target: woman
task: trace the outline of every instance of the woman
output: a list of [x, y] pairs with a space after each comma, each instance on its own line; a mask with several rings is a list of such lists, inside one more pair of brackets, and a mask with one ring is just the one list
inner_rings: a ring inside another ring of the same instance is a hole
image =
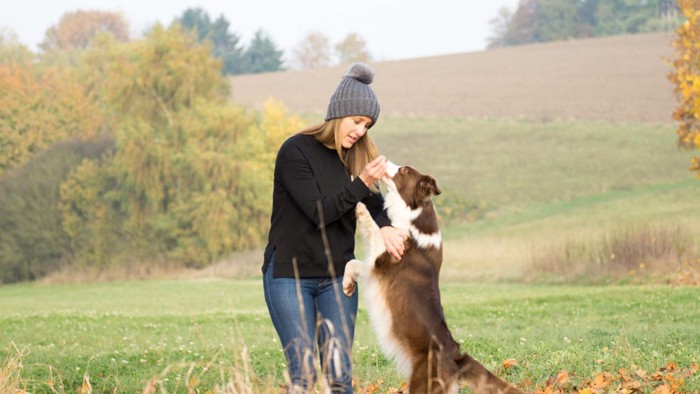
[[263, 265], [265, 298], [272, 321], [280, 338], [288, 365], [291, 392], [307, 392], [316, 381], [314, 341], [318, 345], [321, 369], [331, 392], [352, 393], [351, 352], [359, 296], [346, 297], [342, 293], [342, 280], [345, 264], [354, 257], [355, 209], [358, 202], [364, 203], [381, 229], [386, 249], [400, 260], [407, 235], [393, 228], [383, 210], [383, 200], [376, 183], [386, 175], [386, 159], [378, 154], [375, 146], [367, 134], [369, 128], [376, 124], [380, 109], [378, 100], [370, 86], [374, 75], [370, 68], [362, 64], [353, 64], [343, 78], [330, 100], [324, 123], [306, 129], [289, 138], [280, 148], [275, 165], [271, 227]]

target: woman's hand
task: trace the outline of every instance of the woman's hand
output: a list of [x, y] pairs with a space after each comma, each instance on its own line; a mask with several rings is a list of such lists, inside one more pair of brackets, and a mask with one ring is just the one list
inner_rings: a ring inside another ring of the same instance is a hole
[[391, 226], [385, 226], [380, 229], [381, 234], [383, 239], [386, 250], [393, 256], [398, 260], [400, 260], [404, 252], [405, 248], [405, 242], [409, 235], [407, 231], [397, 229]]
[[387, 167], [387, 159], [383, 156], [379, 156], [371, 162], [366, 165], [362, 172], [359, 176], [365, 185], [369, 187], [380, 180], [386, 175]]

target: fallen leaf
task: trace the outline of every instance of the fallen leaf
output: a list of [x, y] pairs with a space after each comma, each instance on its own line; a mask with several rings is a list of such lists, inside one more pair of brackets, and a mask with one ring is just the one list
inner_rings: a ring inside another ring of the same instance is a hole
[[671, 390], [670, 386], [666, 384], [664, 384], [659, 386], [651, 393], [654, 394], [672, 394], [673, 392]]
[[663, 371], [674, 372], [678, 371], [678, 364], [674, 362], [668, 362], [665, 366], [660, 369], [660, 371]]
[[612, 382], [612, 376], [607, 372], [603, 372], [605, 373], [597, 373], [594, 379], [592, 383], [591, 381], [591, 388], [598, 389], [603, 389], [608, 387]]
[[663, 375], [659, 372], [653, 372], [649, 377], [651, 380], [656, 381], [662, 381], [663, 379]]
[[556, 382], [560, 387], [565, 388], [570, 386], [571, 384], [568, 371], [561, 371], [557, 377]]
[[503, 367], [506, 369], [508, 369], [517, 365], [518, 364], [517, 360], [516, 360], [512, 358], [508, 358], [502, 362]]
[[637, 369], [635, 373], [637, 376], [641, 378], [646, 380], [647, 379], [647, 375], [646, 371], [645, 371], [641, 369]]

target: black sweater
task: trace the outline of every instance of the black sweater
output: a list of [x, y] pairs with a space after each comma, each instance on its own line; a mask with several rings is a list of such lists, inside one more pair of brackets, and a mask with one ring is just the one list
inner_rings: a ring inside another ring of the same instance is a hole
[[274, 277], [295, 277], [293, 259], [297, 262], [299, 277], [331, 277], [328, 258], [325, 253], [321, 227], [325, 228], [335, 275], [343, 275], [346, 262], [354, 258], [356, 220], [355, 209], [357, 203], [362, 202], [367, 206], [376, 223], [381, 227], [391, 225], [383, 206], [383, 197], [378, 193], [372, 193], [358, 176], [353, 181], [334, 149], [328, 148], [309, 135], [294, 135], [284, 142], [278, 153], [275, 165], [272, 215], [268, 244], [265, 250], [262, 271], [265, 272], [273, 251], [275, 252]]

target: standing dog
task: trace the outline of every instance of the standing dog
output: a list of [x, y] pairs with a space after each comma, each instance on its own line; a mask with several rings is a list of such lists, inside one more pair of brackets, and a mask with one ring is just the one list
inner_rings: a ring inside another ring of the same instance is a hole
[[382, 351], [395, 361], [398, 371], [409, 378], [409, 392], [413, 394], [457, 393], [460, 379], [466, 380], [474, 393], [521, 393], [523, 392], [495, 376], [481, 364], [465, 353], [461, 353], [458, 343], [454, 340], [446, 324], [440, 298], [439, 283], [439, 273], [442, 261], [442, 244], [437, 217], [431, 197], [441, 193], [433, 177], [422, 174], [409, 166], [399, 167], [390, 163], [388, 172], [389, 176], [385, 181], [387, 188], [385, 206], [394, 227], [406, 230], [410, 233], [402, 260], [397, 260], [386, 251], [379, 230], [364, 206], [358, 205], [358, 218], [360, 230], [367, 242], [368, 261], [351, 260], [346, 266], [343, 281], [343, 290], [346, 295], [353, 295], [357, 278], [364, 281], [367, 308]]

